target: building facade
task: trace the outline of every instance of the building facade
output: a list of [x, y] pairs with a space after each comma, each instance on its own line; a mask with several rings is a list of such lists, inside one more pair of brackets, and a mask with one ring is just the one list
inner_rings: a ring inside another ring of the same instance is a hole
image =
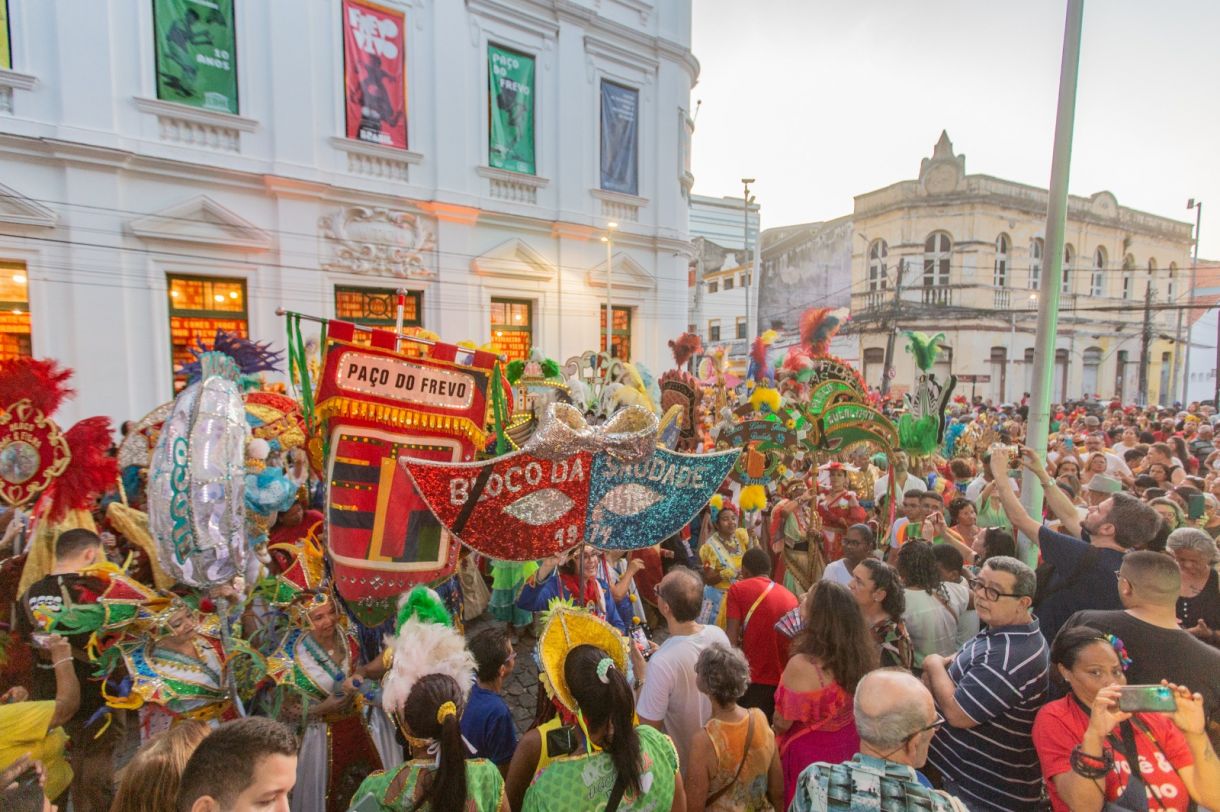
[[[746, 288], [753, 278], [753, 260], [759, 245], [760, 207], [752, 202], [747, 211], [741, 198], [692, 195], [690, 206], [690, 229], [693, 256], [691, 262], [688, 331], [698, 333], [706, 345], [727, 344], [732, 354], [744, 357], [748, 325]], [[758, 313], [758, 286], [751, 291], [749, 305], [752, 313]]]
[[[857, 196], [851, 221], [856, 235], [851, 258], [851, 330], [860, 336], [863, 371], [870, 386], [879, 386], [886, 371], [886, 343], [891, 331], [899, 331], [893, 350], [891, 391], [901, 391], [915, 382], [916, 369], [900, 331], [945, 332], [947, 345], [936, 370], [939, 379], [953, 373], [964, 379], [958, 393], [979, 395], [997, 402], [1016, 401], [1031, 390], [1037, 313], [1044, 296], [1046, 190], [985, 175], [966, 175], [964, 155], [958, 155], [944, 132], [930, 157], [923, 159], [918, 177]], [[1170, 403], [1178, 398], [1173, 381], [1177, 311], [1163, 307], [1188, 302], [1192, 225], [1119, 206], [1113, 194], [1102, 191], [1087, 198], [1069, 197], [1059, 328], [1056, 336], [1053, 401], [1091, 396]], [[1141, 390], [1141, 356], [1146, 343], [1147, 357]]]
[[771, 229], [764, 232], [761, 260], [757, 330], [798, 331], [801, 314], [810, 307], [851, 308], [853, 227], [850, 216], [829, 221]]
[[[609, 270], [615, 350], [659, 369], [666, 341], [687, 325], [688, 197], [691, 186], [689, 94], [699, 69], [690, 49], [690, 0], [314, 0], [308, 3], [180, 0], [113, 0], [90, 3], [7, 0], [12, 58], [0, 70], [0, 351], [51, 357], [75, 369], [78, 397], [65, 408], [64, 421], [91, 414], [136, 418], [174, 394], [173, 364], [220, 326], [283, 346], [284, 326], [275, 309], [393, 325], [395, 289], [406, 289], [406, 320], [454, 341], [491, 342], [511, 356], [535, 347], [560, 360], [600, 346]], [[611, 258], [602, 239], [613, 222]]]

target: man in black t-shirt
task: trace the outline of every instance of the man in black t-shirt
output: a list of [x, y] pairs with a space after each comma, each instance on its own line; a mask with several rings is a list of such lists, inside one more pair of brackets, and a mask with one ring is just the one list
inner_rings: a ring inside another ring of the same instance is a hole
[[[46, 632], [50, 614], [73, 604], [95, 603], [104, 586], [95, 580], [79, 573], [104, 559], [102, 541], [95, 533], [81, 528], [63, 532], [55, 541], [55, 561], [50, 574], [32, 584], [21, 597], [15, 615], [17, 629], [37, 654], [34, 670], [32, 699], [55, 699], [56, 685], [52, 664], [47, 651], [34, 644], [29, 635]], [[105, 810], [109, 808], [113, 767], [111, 756], [114, 742], [121, 736], [122, 725], [112, 723], [105, 735], [97, 736], [105, 720], [95, 720], [92, 725], [86, 724], [105, 703], [101, 693], [101, 682], [93, 676], [94, 669], [85, 651], [89, 638], [88, 634], [69, 636], [73, 654], [74, 666], [80, 685], [80, 708], [64, 727], [72, 742], [72, 766], [75, 777], [72, 790], [73, 805], [76, 810]]]
[[1113, 634], [1121, 640], [1131, 661], [1126, 671], [1128, 684], [1158, 684], [1163, 678], [1202, 694], [1209, 723], [1220, 723], [1220, 651], [1203, 643], [1178, 626], [1176, 604], [1181, 584], [1179, 567], [1172, 557], [1152, 551], [1133, 551], [1124, 558], [1117, 580], [1120, 598], [1126, 609], [1115, 611], [1079, 611], [1069, 618], [1064, 627], [1088, 626], [1106, 634]]
[[991, 463], [995, 476], [996, 492], [1013, 527], [1028, 538], [1037, 540], [1044, 564], [1053, 568], [1039, 588], [1033, 609], [1047, 642], [1052, 642], [1060, 627], [1075, 612], [1087, 609], [1121, 609], [1115, 575], [1127, 551], [1144, 545], [1154, 537], [1162, 520], [1154, 509], [1129, 494], [1117, 493], [1090, 509], [1083, 520], [1079, 519], [1076, 507], [1057, 486], [1039, 459], [1026, 448], [1021, 463], [1033, 472], [1043, 484], [1047, 503], [1062, 525], [1063, 533], [1051, 531], [1024, 510], [1007, 477], [1010, 453], [1006, 447], [996, 447], [991, 453]]

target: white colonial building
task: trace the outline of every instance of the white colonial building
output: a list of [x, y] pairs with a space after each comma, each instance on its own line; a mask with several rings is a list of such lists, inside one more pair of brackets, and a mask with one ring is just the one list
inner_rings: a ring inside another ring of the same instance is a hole
[[276, 308], [392, 325], [394, 289], [408, 289], [407, 320], [452, 341], [493, 342], [516, 355], [535, 345], [559, 360], [599, 346], [608, 267], [603, 236], [611, 223], [615, 347], [657, 370], [668, 365], [666, 342], [687, 327], [690, 92], [699, 68], [690, 50], [691, 0], [150, 0], [7, 0], [12, 58], [0, 73], [0, 353], [54, 358], [76, 370], [77, 398], [60, 414], [65, 423], [89, 414], [136, 418], [173, 395], [173, 366], [189, 344], [225, 327], [283, 346], [285, 330]]

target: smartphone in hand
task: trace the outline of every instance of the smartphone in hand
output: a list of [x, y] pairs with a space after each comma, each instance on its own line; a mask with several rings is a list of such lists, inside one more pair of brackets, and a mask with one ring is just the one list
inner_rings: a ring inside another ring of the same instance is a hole
[[1170, 687], [1159, 685], [1130, 685], [1119, 688], [1118, 709], [1125, 712], [1132, 713], [1150, 712], [1155, 713], [1174, 713], [1177, 709], [1176, 699]]

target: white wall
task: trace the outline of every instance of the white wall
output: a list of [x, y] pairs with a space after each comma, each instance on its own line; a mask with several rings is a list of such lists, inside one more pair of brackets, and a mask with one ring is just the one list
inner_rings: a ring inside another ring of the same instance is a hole
[[[690, 0], [607, 0], [592, 4], [525, 0], [378, 0], [407, 14], [409, 153], [345, 141], [339, 0], [236, 2], [240, 116], [211, 113], [155, 100], [151, 2], [140, 0], [80, 3], [9, 0], [15, 71], [0, 73], [0, 90], [11, 99], [11, 112], [0, 108], [0, 260], [27, 263], [34, 353], [75, 368], [78, 397], [59, 414], [64, 423], [95, 413], [121, 420], [141, 415], [172, 396], [166, 273], [238, 277], [247, 281], [250, 335], [283, 346], [284, 327], [277, 306], [331, 317], [336, 283], [422, 290], [424, 326], [450, 341], [488, 341], [490, 297], [528, 298], [534, 305], [534, 342], [559, 360], [597, 346], [599, 308], [605, 297], [605, 246], [597, 239], [611, 218], [621, 223], [614, 245], [614, 302], [634, 309], [633, 356], [657, 371], [669, 364], [665, 342], [686, 328], [688, 207], [681, 185], [679, 120], [698, 70], [690, 51]], [[536, 178], [491, 171], [487, 168], [486, 47], [489, 40], [536, 55]], [[598, 84], [604, 77], [640, 91], [639, 196], [599, 193]], [[419, 253], [419, 268], [397, 276], [393, 260], [358, 266], [342, 257], [342, 249], [373, 250], [390, 243]], [[349, 223], [345, 244], [326, 225]], [[212, 140], [212, 147], [188, 143], [181, 133]]]

